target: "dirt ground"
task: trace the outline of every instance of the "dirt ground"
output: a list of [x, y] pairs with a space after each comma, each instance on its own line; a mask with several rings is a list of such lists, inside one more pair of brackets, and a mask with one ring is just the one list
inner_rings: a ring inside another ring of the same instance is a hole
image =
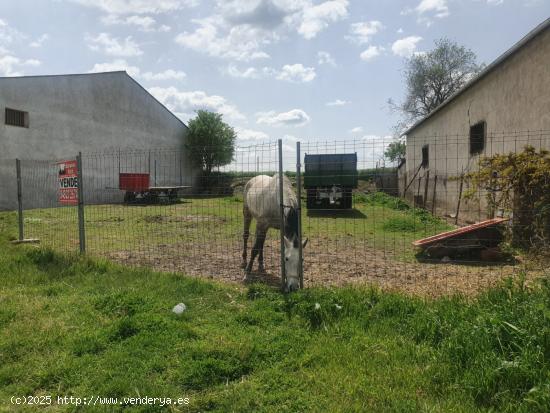
[[[447, 262], [403, 262], [396, 258], [393, 252], [377, 249], [364, 243], [344, 239], [337, 242], [321, 239], [310, 240], [304, 252], [304, 287], [319, 286], [340, 286], [348, 284], [373, 284], [385, 290], [399, 291], [410, 294], [426, 297], [436, 297], [458, 293], [466, 295], [473, 295], [491, 286], [498, 284], [502, 279], [516, 275], [525, 269], [528, 280], [543, 274], [542, 267], [528, 269], [521, 263], [509, 264], [495, 263], [491, 264]], [[146, 246], [129, 251], [115, 251], [105, 254], [108, 258], [126, 265], [146, 266], [160, 271], [180, 272], [188, 275], [228, 282], [242, 283], [244, 274], [241, 268], [242, 242], [236, 239], [219, 239], [209, 245], [202, 244], [199, 239], [192, 249], [189, 244], [181, 245], [176, 244], [152, 246]], [[272, 237], [265, 242], [265, 273], [253, 272], [251, 279], [273, 285], [280, 285], [278, 241]]]

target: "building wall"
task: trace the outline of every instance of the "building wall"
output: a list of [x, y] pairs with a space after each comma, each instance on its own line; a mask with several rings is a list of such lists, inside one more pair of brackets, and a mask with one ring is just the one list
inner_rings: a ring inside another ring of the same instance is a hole
[[[96, 155], [95, 162], [88, 161], [87, 179], [100, 179], [113, 171], [119, 160], [111, 154], [150, 148], [169, 147], [180, 150], [177, 163], [185, 165], [185, 172], [176, 176], [165, 174], [165, 184], [191, 184], [197, 174], [190, 166], [183, 146], [187, 127], [123, 71], [94, 74], [8, 78], [0, 78], [0, 159], [0, 209], [12, 209], [16, 207], [15, 196], [14, 159], [53, 160], [73, 159], [78, 152], [82, 152], [85, 160], [93, 153], [110, 154], [100, 163]], [[29, 112], [29, 128], [5, 125], [4, 112], [5, 107]], [[48, 193], [49, 188], [44, 188], [27, 201], [26, 209], [54, 202], [55, 192]], [[89, 202], [100, 201], [99, 192], [86, 194]], [[25, 162], [22, 166], [30, 168], [33, 163]], [[117, 200], [122, 194], [113, 194]]]
[[[550, 63], [550, 29], [546, 29], [471, 87], [407, 134], [407, 186], [416, 173], [415, 180], [407, 191], [406, 196], [410, 200], [428, 193], [427, 199], [416, 198], [425, 206], [443, 215], [455, 215], [460, 198], [461, 200], [459, 216], [461, 221], [472, 222], [487, 218], [487, 209], [483, 200], [484, 196], [480, 193], [481, 202], [465, 202], [460, 195], [460, 174], [475, 171], [481, 156], [519, 151], [527, 144], [550, 149]], [[469, 155], [469, 127], [481, 121], [486, 121], [487, 137], [484, 152], [478, 155]], [[429, 144], [429, 167], [420, 167], [422, 156], [422, 146]], [[433, 186], [437, 175], [437, 186]], [[401, 187], [400, 194], [406, 188]], [[463, 185], [463, 192], [468, 189]], [[432, 204], [435, 198], [435, 209]]]

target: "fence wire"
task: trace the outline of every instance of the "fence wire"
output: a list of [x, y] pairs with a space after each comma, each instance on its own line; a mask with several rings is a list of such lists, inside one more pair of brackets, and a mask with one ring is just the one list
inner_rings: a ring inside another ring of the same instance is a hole
[[[66, 253], [76, 253], [79, 249], [78, 214], [77, 205], [59, 203], [59, 163], [55, 160], [21, 160], [21, 177], [23, 216], [24, 239], [39, 240], [41, 244], [54, 250]], [[13, 199], [17, 199], [15, 191]], [[76, 157], [70, 160], [75, 161]], [[14, 191], [17, 189], [14, 184]]]
[[[405, 154], [390, 162], [384, 153], [394, 140], [389, 138], [367, 138], [337, 141], [302, 140], [299, 161], [301, 166], [302, 238], [309, 240], [303, 252], [305, 287], [317, 285], [369, 284], [426, 296], [435, 296], [458, 293], [473, 294], [520, 272], [529, 278], [541, 275], [548, 268], [544, 261], [500, 243], [503, 235], [492, 227], [478, 232], [459, 235], [426, 251], [412, 245], [414, 241], [499, 216], [510, 217], [509, 211], [490, 210], [487, 200], [488, 190], [481, 187], [470, 200], [465, 195], [473, 189], [465, 176], [478, 170], [482, 157], [521, 151], [528, 144], [538, 150], [550, 148], [550, 131], [487, 134], [477, 141], [477, 135], [408, 136]], [[236, 148], [230, 164], [206, 172], [192, 160], [193, 148], [157, 148], [82, 154], [84, 217], [87, 253], [126, 264], [226, 281], [241, 282], [243, 278], [244, 190], [248, 181], [258, 175], [275, 176], [279, 167], [277, 141]], [[60, 161], [75, 160], [71, 157], [62, 160], [21, 162], [25, 238], [39, 238], [43, 245], [64, 252], [78, 252], [79, 240], [77, 206], [59, 204]], [[280, 285], [281, 250], [278, 229], [270, 229], [264, 244], [264, 272], [255, 263], [249, 279]], [[286, 142], [282, 145], [284, 170], [296, 194], [296, 142]], [[256, 223], [253, 219], [247, 246], [248, 262], [255, 242]], [[270, 211], [272, 200], [260, 197], [259, 209]], [[499, 225], [506, 230], [512, 220]]]

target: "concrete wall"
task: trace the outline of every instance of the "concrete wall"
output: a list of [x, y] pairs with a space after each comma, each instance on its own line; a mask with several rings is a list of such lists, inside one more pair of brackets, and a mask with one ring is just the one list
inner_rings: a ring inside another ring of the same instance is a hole
[[[167, 147], [174, 148], [179, 158], [172, 158], [171, 162], [184, 165], [185, 184], [193, 182], [197, 172], [191, 168], [185, 152], [184, 143], [187, 127], [136, 82], [124, 72], [52, 76], [36, 76], [13, 78], [0, 78], [0, 159], [62, 160], [73, 158], [79, 151], [83, 153], [88, 179], [104, 179], [107, 174], [118, 173], [118, 152], [126, 153], [138, 149]], [[0, 165], [0, 209], [12, 209], [16, 208], [15, 197], [14, 161], [2, 161]], [[5, 125], [4, 112], [5, 107], [29, 112], [29, 128]], [[53, 206], [55, 199], [48, 192], [50, 188], [32, 188], [35, 193], [34, 200], [30, 199], [24, 207]], [[165, 176], [165, 184], [180, 183], [179, 167], [178, 176]], [[34, 177], [30, 171], [24, 171], [30, 183]], [[106, 154], [101, 162], [97, 156], [99, 152]], [[95, 201], [94, 194], [89, 193], [88, 200]], [[90, 181], [86, 189], [90, 191], [94, 181]], [[27, 162], [22, 166], [31, 167], [33, 163]], [[96, 154], [93, 162], [91, 153]]]
[[[473, 85], [436, 113], [413, 129], [407, 136], [407, 160], [406, 165], [407, 185], [416, 176], [405, 196], [409, 199], [428, 193], [426, 205], [440, 214], [455, 215], [460, 196], [460, 174], [472, 171], [477, 167], [480, 156], [519, 151], [527, 144], [550, 149], [550, 29], [546, 29]], [[485, 120], [487, 129], [487, 139], [484, 152], [478, 155], [469, 155], [469, 126]], [[481, 220], [487, 217], [483, 194], [479, 194], [480, 202], [461, 202], [459, 216], [463, 221], [470, 222]], [[420, 167], [423, 145], [429, 145], [429, 167]], [[437, 175], [437, 187], [433, 186]], [[405, 189], [400, 186], [400, 194]], [[435, 198], [435, 209], [432, 202]]]

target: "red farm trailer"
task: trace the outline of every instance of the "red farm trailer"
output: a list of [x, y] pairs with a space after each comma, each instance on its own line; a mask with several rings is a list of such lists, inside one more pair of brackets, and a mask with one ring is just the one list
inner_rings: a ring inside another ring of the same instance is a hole
[[150, 173], [119, 173], [119, 189], [125, 192], [124, 197], [124, 203], [148, 203], [165, 202], [165, 203], [177, 201], [180, 190], [190, 188], [190, 186], [150, 186]]

